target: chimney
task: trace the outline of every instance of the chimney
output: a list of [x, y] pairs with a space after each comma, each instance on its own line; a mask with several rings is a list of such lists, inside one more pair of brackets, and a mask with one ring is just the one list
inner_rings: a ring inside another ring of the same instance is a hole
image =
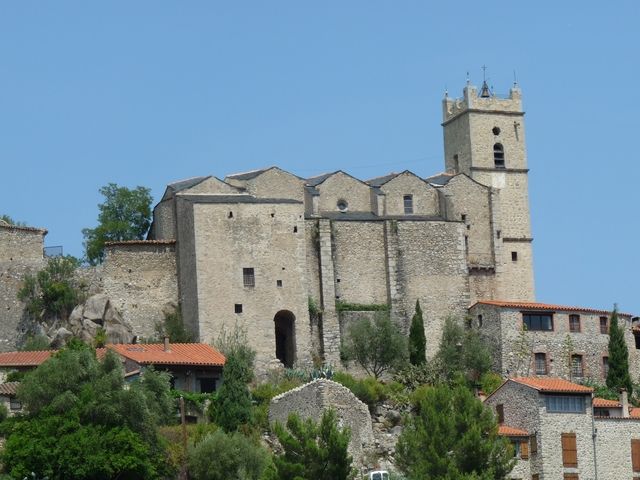
[[169, 352], [170, 350], [169, 337], [170, 336], [166, 335], [164, 337], [164, 350], [165, 352]]
[[628, 394], [626, 389], [622, 388], [620, 391], [620, 402], [622, 406], [622, 417], [625, 418], [629, 418], [630, 415], [629, 410]]

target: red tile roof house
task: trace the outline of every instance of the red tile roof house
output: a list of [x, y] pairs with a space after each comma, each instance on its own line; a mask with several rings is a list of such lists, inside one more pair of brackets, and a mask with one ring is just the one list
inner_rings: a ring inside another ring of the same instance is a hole
[[[225, 362], [225, 356], [209, 345], [200, 343], [179, 343], [171, 344], [167, 341], [163, 344], [109, 344], [105, 348], [96, 350], [99, 358], [109, 350], [116, 352], [122, 358], [125, 370], [125, 376], [130, 378], [139, 374], [146, 367], [152, 365], [157, 369], [169, 372], [172, 376], [172, 384], [173, 388], [191, 392], [206, 393], [215, 391], [219, 386], [222, 380], [222, 372]], [[6, 374], [11, 371], [22, 371], [34, 369], [49, 358], [56, 351], [37, 351], [35, 352], [10, 352], [0, 353], [0, 369], [4, 374], [2, 380], [6, 380]]]
[[515, 377], [507, 380], [485, 400], [485, 404], [494, 410], [500, 424], [499, 433], [509, 437], [513, 443], [519, 443], [517, 464], [508, 478], [515, 479], [535, 479], [554, 480], [597, 479], [606, 480], [640, 478], [640, 412], [635, 408], [629, 406], [626, 393], [622, 392], [618, 402], [593, 397], [593, 389], [563, 379], [550, 377]]
[[[600, 384], [604, 382], [608, 365], [608, 351], [610, 311], [588, 308], [529, 302], [479, 301], [469, 308], [469, 313], [480, 334], [494, 346], [494, 366], [504, 377], [527, 376], [552, 376], [574, 381], [590, 380]], [[633, 379], [640, 376], [640, 330], [638, 326], [638, 318], [626, 313], [618, 313], [618, 322], [623, 330], [629, 353], [630, 372]], [[570, 362], [567, 353], [567, 337], [570, 341], [572, 351]]]

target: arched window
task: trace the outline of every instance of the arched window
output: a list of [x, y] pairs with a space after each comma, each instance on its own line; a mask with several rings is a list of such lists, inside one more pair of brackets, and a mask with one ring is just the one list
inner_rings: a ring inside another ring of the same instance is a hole
[[505, 164], [504, 149], [502, 144], [497, 142], [494, 146], [493, 150], [494, 156], [494, 162], [495, 168], [505, 168]]

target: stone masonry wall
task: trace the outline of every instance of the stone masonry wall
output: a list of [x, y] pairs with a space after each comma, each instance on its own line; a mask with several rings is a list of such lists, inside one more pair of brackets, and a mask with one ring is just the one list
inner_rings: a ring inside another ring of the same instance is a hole
[[15, 350], [20, 339], [20, 327], [24, 312], [24, 304], [17, 299], [17, 294], [23, 283], [24, 275], [29, 274], [34, 274], [46, 266], [46, 261], [43, 255], [43, 243], [46, 230], [26, 227], [12, 227], [0, 225], [0, 351], [8, 351]]
[[435, 216], [440, 215], [438, 194], [435, 188], [427, 183], [423, 180], [411, 173], [405, 172], [392, 179], [379, 188], [384, 194], [385, 212], [379, 212], [379, 215], [405, 215], [404, 200], [404, 195], [412, 195], [413, 211], [413, 215]]
[[370, 187], [360, 181], [341, 172], [338, 172], [328, 178], [316, 187], [320, 191], [319, 204], [319, 212], [334, 212], [338, 211], [337, 204], [339, 200], [345, 200], [348, 204], [348, 212], [372, 212], [371, 203]]
[[153, 337], [156, 333], [156, 324], [162, 324], [165, 313], [174, 311], [178, 306], [178, 292], [175, 244], [171, 242], [151, 241], [124, 243], [111, 245], [106, 247], [106, 256], [101, 271], [103, 293], [108, 296], [112, 304], [122, 315], [123, 319], [133, 327], [133, 334], [147, 338]]
[[[195, 256], [196, 295], [200, 340], [206, 342], [214, 341], [224, 328], [233, 328], [236, 323], [245, 328], [250, 345], [256, 350], [258, 370], [264, 370], [275, 358], [275, 315], [281, 311], [287, 311], [294, 315], [295, 356], [297, 364], [303, 365], [311, 363], [310, 339], [311, 331], [308, 307], [308, 290], [306, 278], [306, 249], [303, 203], [274, 201], [265, 203], [197, 203], [193, 205], [195, 232]], [[255, 286], [243, 286], [243, 268], [254, 268]], [[242, 305], [242, 313], [236, 313], [235, 305]]]
[[371, 418], [367, 406], [354, 396], [349, 389], [335, 382], [324, 379], [318, 379], [282, 394], [272, 399], [269, 410], [269, 421], [285, 424], [290, 414], [294, 413], [305, 419], [310, 418], [317, 422], [321, 419], [324, 410], [331, 408], [336, 412], [338, 419], [338, 424], [340, 428], [348, 427], [351, 432], [351, 438], [348, 449], [354, 460], [355, 464], [359, 466], [363, 464], [367, 450], [374, 446], [374, 441]]
[[336, 296], [341, 301], [350, 303], [371, 304], [387, 304], [387, 283], [385, 263], [384, 226], [383, 222], [332, 221], [334, 248], [334, 263]]

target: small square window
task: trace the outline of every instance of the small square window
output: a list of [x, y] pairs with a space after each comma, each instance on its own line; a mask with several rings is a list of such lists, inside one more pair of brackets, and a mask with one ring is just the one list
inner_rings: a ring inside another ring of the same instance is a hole
[[583, 377], [584, 373], [583, 364], [583, 356], [578, 354], [571, 355], [571, 375], [574, 377]]
[[282, 280], [278, 280], [276, 281], [277, 287], [282, 287], [283, 285], [283, 284]]
[[235, 313], [238, 314], [242, 313], [243, 311], [243, 305], [241, 304], [235, 304], [234, 309]]
[[22, 407], [21, 402], [14, 397], [10, 397], [10, 409], [13, 410], [20, 410]]
[[575, 314], [571, 315], [569, 315], [569, 322], [570, 332], [577, 333], [581, 332], [581, 327], [580, 316]]
[[512, 251], [511, 253], [511, 257], [512, 261], [517, 261], [518, 259], [518, 253], [516, 251]]
[[461, 214], [461, 220], [462, 222], [466, 222], [467, 217], [466, 214]]
[[404, 211], [405, 214], [413, 214], [413, 196], [411, 195], [404, 195], [403, 197]]
[[255, 275], [254, 268], [243, 268], [243, 283], [245, 287], [255, 287]]

